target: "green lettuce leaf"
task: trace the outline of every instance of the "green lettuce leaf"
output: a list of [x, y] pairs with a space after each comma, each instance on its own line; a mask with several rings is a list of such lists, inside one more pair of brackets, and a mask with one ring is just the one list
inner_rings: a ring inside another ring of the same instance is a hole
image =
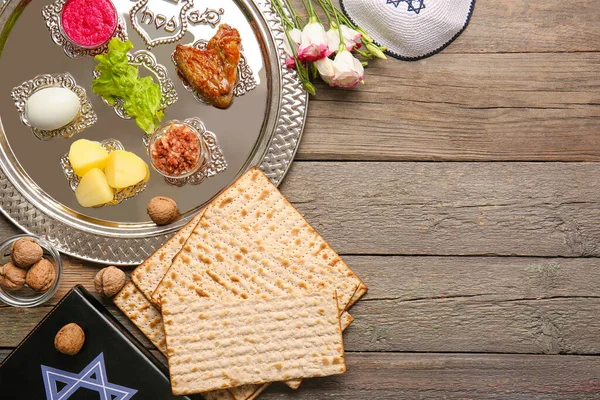
[[124, 109], [128, 115], [135, 119], [136, 124], [148, 134], [152, 133], [164, 118], [164, 111], [161, 106], [162, 93], [158, 84], [150, 77], [140, 78], [137, 67], [130, 64], [127, 58], [127, 52], [133, 48], [133, 44], [129, 41], [123, 42], [117, 38], [113, 38], [109, 43], [107, 53], [95, 56], [97, 63], [96, 70], [101, 74], [92, 81], [92, 88], [95, 93], [101, 96], [113, 105], [117, 97], [124, 100]]

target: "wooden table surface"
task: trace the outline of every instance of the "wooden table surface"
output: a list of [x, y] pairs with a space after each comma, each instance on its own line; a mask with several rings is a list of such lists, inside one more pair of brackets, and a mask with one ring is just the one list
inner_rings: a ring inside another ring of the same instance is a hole
[[[367, 69], [366, 84], [355, 90], [334, 90], [318, 85], [318, 95], [311, 101], [307, 126], [297, 158], [281, 189], [369, 286], [369, 293], [350, 310], [356, 320], [345, 333], [348, 374], [306, 381], [296, 393], [281, 384], [272, 385], [262, 399], [413, 399], [418, 398], [581, 399], [600, 398], [600, 198], [600, 112], [600, 9], [596, 0], [565, 1], [553, 0], [522, 1], [478, 0], [471, 23], [465, 33], [442, 53], [418, 62], [375, 62]], [[80, 283], [93, 291], [92, 278], [100, 266], [69, 259], [60, 293], [46, 306], [26, 310], [0, 306], [0, 359], [6, 356], [73, 285]], [[146, 344], [153, 347], [107, 300], [102, 302]], [[19, 232], [4, 218], [0, 222], [2, 238]]]

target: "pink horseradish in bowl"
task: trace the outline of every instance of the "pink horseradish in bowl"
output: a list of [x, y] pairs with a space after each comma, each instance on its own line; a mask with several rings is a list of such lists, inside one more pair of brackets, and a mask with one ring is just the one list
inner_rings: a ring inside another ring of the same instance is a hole
[[106, 44], [115, 35], [118, 22], [118, 16], [117, 11], [113, 3], [109, 0], [67, 0], [63, 7], [60, 18], [60, 24], [62, 31], [69, 40], [76, 46], [87, 49], [96, 49]]

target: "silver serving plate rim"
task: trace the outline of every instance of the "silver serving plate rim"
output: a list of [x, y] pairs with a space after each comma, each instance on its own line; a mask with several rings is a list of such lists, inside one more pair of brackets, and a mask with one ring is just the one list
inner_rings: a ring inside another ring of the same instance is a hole
[[[191, 219], [195, 213], [191, 212], [174, 224], [162, 227], [147, 223], [136, 223], [120, 224], [84, 216], [67, 208], [43, 192], [20, 166], [8, 142], [0, 119], [0, 212], [25, 232], [40, 236], [54, 245], [63, 253], [86, 260], [105, 264], [124, 265], [139, 264], [159, 247], [177, 230]], [[279, 99], [278, 106], [269, 109], [269, 117], [265, 122], [265, 136], [238, 174], [236, 178], [252, 167], [257, 166], [277, 185], [281, 183], [291, 164], [298, 148], [307, 115], [308, 95], [303, 89], [296, 72], [285, 67], [285, 53], [283, 49], [284, 31], [279, 18], [267, 0], [238, 0], [257, 22], [256, 30], [265, 40], [267, 58], [264, 63], [268, 73], [277, 72], [275, 82], [269, 89], [273, 97]], [[29, 1], [25, 0], [0, 0], [0, 55], [12, 27]], [[197, 211], [205, 205], [198, 205]]]

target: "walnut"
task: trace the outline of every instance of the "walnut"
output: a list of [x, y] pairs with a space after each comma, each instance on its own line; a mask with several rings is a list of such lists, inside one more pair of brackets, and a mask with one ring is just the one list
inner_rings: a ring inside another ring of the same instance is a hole
[[26, 284], [32, 289], [37, 292], [45, 292], [52, 286], [56, 278], [56, 270], [54, 264], [46, 259], [42, 259], [31, 267], [27, 273], [26, 280]]
[[118, 268], [113, 266], [110, 266], [99, 271], [94, 278], [94, 285], [97, 292], [107, 297], [112, 297], [118, 293], [126, 283], [126, 276], [124, 272]]
[[11, 291], [15, 291], [21, 289], [24, 285], [26, 280], [27, 270], [17, 267], [16, 267], [11, 261], [0, 268], [0, 286], [5, 289]]
[[175, 201], [169, 198], [161, 196], [158, 196], [151, 199], [147, 207], [147, 211], [151, 219], [158, 225], [165, 225], [173, 222], [179, 218], [180, 214], [177, 205]]
[[55, 336], [54, 344], [57, 351], [67, 355], [75, 355], [80, 351], [85, 341], [85, 335], [83, 329], [75, 323], [69, 323], [61, 328]]
[[28, 268], [39, 261], [40, 261], [43, 255], [43, 249], [34, 239], [28, 238], [21, 238], [14, 243], [11, 250], [11, 258], [15, 266], [22, 268]]

